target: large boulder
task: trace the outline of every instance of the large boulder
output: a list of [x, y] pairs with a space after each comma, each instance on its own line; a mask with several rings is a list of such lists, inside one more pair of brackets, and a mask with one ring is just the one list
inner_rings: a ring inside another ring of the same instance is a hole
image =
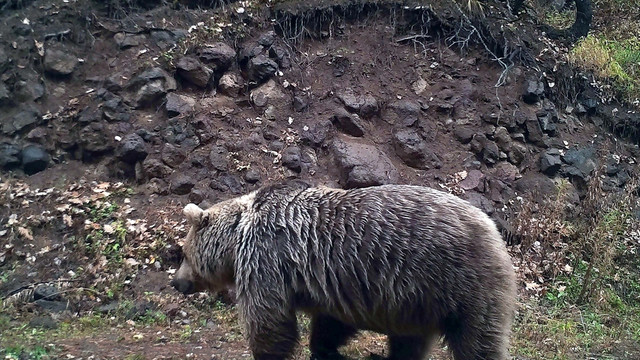
[[233, 73], [225, 73], [220, 79], [218, 83], [218, 87], [221, 92], [227, 96], [236, 97], [238, 96], [244, 85], [244, 81], [240, 75]]
[[538, 102], [544, 95], [545, 87], [543, 80], [534, 79], [530, 79], [525, 82], [522, 97], [524, 102], [528, 104], [534, 104]]
[[189, 194], [195, 185], [195, 181], [192, 177], [182, 174], [178, 174], [171, 182], [171, 192], [177, 195], [184, 195]]
[[420, 116], [421, 108], [419, 103], [409, 100], [400, 100], [390, 104], [383, 117], [385, 121], [393, 125], [411, 126], [417, 122]]
[[196, 103], [196, 100], [192, 97], [173, 93], [169, 93], [166, 98], [166, 107], [167, 113], [169, 117], [173, 117], [181, 115], [186, 115], [194, 111]]
[[41, 117], [39, 111], [34, 108], [26, 108], [19, 111], [13, 115], [10, 119], [6, 120], [2, 126], [2, 132], [8, 135], [12, 135], [23, 130], [27, 130], [40, 122]]
[[135, 164], [137, 162], [145, 159], [148, 154], [146, 147], [145, 141], [136, 133], [132, 133], [124, 137], [120, 143], [118, 149], [117, 154], [120, 159], [127, 163]]
[[283, 106], [289, 103], [290, 98], [281, 88], [275, 81], [269, 80], [264, 84], [252, 91], [250, 95], [250, 98], [254, 105], [260, 107], [264, 107], [268, 105], [272, 105], [278, 107]]
[[560, 156], [560, 150], [552, 148], [540, 154], [540, 170], [544, 173], [551, 176], [555, 175], [561, 167], [562, 163]]
[[80, 130], [78, 135], [80, 147], [84, 150], [86, 156], [92, 153], [104, 153], [112, 151], [114, 149], [113, 138], [108, 129], [102, 122], [93, 122]]
[[172, 169], [168, 166], [164, 164], [161, 160], [155, 158], [151, 158], [147, 157], [143, 163], [143, 170], [145, 175], [149, 178], [160, 178], [160, 179], [168, 177], [172, 173]]
[[276, 62], [266, 56], [266, 55], [261, 54], [255, 57], [254, 57], [249, 60], [248, 71], [248, 77], [250, 82], [259, 83], [263, 82], [267, 80], [273, 76], [278, 69], [278, 66]]
[[406, 164], [412, 167], [424, 170], [434, 168], [440, 168], [442, 165], [441, 161], [435, 153], [429, 149], [428, 143], [414, 130], [406, 128], [405, 129], [394, 132], [393, 143], [396, 153]]
[[50, 158], [47, 152], [41, 147], [37, 145], [28, 145], [23, 149], [21, 153], [22, 167], [25, 173], [30, 175], [45, 170], [49, 164]]
[[193, 57], [187, 56], [180, 58], [176, 64], [177, 72], [182, 78], [196, 86], [202, 88], [206, 88], [209, 84], [214, 73], [212, 69]]
[[172, 168], [179, 167], [183, 163], [186, 158], [186, 154], [179, 148], [171, 144], [165, 144], [162, 150], [161, 154], [161, 158], [164, 163]]
[[57, 49], [47, 49], [45, 53], [44, 60], [44, 68], [46, 72], [52, 75], [61, 76], [67, 76], [74, 72], [79, 62], [77, 56], [74, 55], [68, 52]]
[[134, 96], [134, 102], [136, 107], [141, 108], [155, 104], [160, 99], [168, 92], [175, 90], [177, 86], [175, 79], [161, 68], [155, 67], [145, 70], [141, 73], [133, 78], [127, 85], [128, 88], [136, 92]]
[[579, 149], [569, 149], [561, 159], [566, 163], [562, 170], [565, 175], [570, 177], [580, 179], [584, 185], [589, 180], [597, 165], [595, 161], [596, 154], [594, 148], [590, 147]]
[[236, 56], [236, 52], [233, 48], [226, 44], [221, 42], [218, 42], [213, 44], [204, 46], [198, 49], [197, 54], [200, 61], [213, 67], [214, 71], [218, 72], [222, 72], [229, 68], [233, 63]]
[[395, 183], [399, 178], [399, 172], [388, 157], [374, 146], [368, 144], [360, 143], [350, 139], [337, 138], [332, 145], [332, 151], [338, 166], [341, 172], [341, 181], [346, 188], [353, 188]]
[[19, 166], [21, 162], [20, 155], [20, 148], [15, 144], [8, 142], [2, 142], [0, 145], [0, 168], [9, 169], [14, 168]]
[[343, 108], [337, 108], [334, 112], [333, 120], [338, 126], [342, 131], [349, 135], [357, 137], [361, 137], [365, 134], [365, 130], [363, 126], [362, 122], [360, 118], [357, 114], [352, 114], [347, 111]]

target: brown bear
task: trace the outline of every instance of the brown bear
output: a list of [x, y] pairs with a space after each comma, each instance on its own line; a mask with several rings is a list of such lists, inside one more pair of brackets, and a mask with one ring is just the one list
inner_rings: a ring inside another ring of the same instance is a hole
[[434, 341], [443, 335], [456, 360], [506, 360], [510, 330], [515, 309], [516, 281], [513, 267], [505, 245], [494, 224], [486, 214], [456, 196], [426, 187], [403, 185], [387, 185], [347, 190], [311, 186], [301, 181], [291, 181], [263, 187], [246, 195], [221, 202], [205, 210], [191, 203], [183, 211], [192, 225], [183, 248], [184, 259], [171, 284], [182, 293], [235, 288], [239, 313], [245, 324], [250, 347], [256, 360], [285, 359], [291, 356], [298, 340], [296, 310], [304, 311], [312, 316], [310, 346], [313, 359], [343, 359], [337, 350], [361, 329], [388, 334], [390, 359], [424, 359]]

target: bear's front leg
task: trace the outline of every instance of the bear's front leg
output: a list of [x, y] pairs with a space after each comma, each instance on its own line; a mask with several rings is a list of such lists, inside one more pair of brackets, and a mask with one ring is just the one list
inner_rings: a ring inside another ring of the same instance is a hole
[[271, 316], [265, 318], [257, 321], [252, 321], [249, 325], [250, 329], [249, 336], [249, 344], [255, 360], [282, 360], [290, 358], [298, 342], [298, 332], [295, 312], [280, 319], [275, 319]]

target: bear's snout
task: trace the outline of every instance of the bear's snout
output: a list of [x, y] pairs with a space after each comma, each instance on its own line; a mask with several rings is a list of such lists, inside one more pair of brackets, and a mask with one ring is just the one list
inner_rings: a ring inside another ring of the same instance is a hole
[[172, 286], [178, 291], [184, 294], [184, 295], [188, 295], [194, 293], [195, 291], [195, 287], [193, 282], [188, 280], [180, 279], [173, 279], [171, 282], [171, 286]]

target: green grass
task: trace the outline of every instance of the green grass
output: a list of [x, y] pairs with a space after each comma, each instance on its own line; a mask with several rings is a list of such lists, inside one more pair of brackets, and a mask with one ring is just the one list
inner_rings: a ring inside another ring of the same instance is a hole
[[600, 36], [590, 35], [578, 42], [570, 52], [569, 59], [573, 64], [585, 70], [591, 71], [601, 80], [605, 81], [610, 83], [621, 100], [631, 103], [637, 102], [640, 97], [640, 43], [637, 39], [623, 40], [613, 40]]

